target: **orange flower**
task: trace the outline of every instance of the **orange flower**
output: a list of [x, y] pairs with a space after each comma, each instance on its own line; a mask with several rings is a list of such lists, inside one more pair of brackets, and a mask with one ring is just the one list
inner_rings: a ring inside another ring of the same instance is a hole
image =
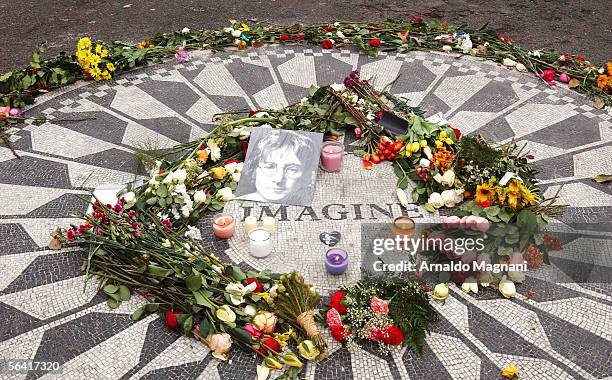
[[607, 63], [607, 72], [608, 76], [612, 76], [612, 61]]
[[601, 89], [605, 89], [608, 85], [608, 77], [604, 74], [597, 76], [597, 87], [599, 87]]

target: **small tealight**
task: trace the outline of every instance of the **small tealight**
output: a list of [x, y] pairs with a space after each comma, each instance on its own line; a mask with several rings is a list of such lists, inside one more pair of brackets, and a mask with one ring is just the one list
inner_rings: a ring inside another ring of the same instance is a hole
[[263, 218], [263, 228], [271, 233], [274, 233], [276, 230], [275, 219], [272, 217], [268, 216]]
[[257, 228], [257, 219], [253, 216], [247, 216], [245, 219], [244, 223], [244, 227], [247, 234], [247, 235], [253, 230], [256, 228]]
[[249, 244], [250, 254], [255, 257], [260, 258], [266, 257], [271, 253], [272, 249], [272, 235], [269, 231], [262, 228], [257, 228], [248, 233], [249, 240]]

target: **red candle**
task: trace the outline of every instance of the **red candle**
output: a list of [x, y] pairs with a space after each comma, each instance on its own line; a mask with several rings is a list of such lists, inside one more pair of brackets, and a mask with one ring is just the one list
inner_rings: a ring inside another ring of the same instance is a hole
[[213, 222], [213, 232], [215, 236], [221, 239], [227, 239], [231, 237], [235, 232], [235, 226], [234, 219], [231, 215], [223, 214], [219, 214], [214, 217]]
[[324, 143], [322, 148], [321, 155], [321, 167], [324, 171], [333, 172], [337, 172], [341, 170], [343, 161], [344, 152], [344, 148], [342, 144], [338, 142], [333, 141], [329, 141]]

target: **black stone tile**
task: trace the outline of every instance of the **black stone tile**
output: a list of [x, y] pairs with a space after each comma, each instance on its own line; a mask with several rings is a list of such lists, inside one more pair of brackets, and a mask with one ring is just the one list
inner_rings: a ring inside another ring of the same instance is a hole
[[7, 223], [5, 224], [0, 224], [0, 256], [26, 252], [31, 251], [35, 251], [40, 249], [21, 225], [16, 223]]
[[329, 85], [335, 83], [343, 83], [344, 78], [349, 75], [352, 69], [352, 65], [336, 59], [330, 55], [324, 54], [322, 57], [315, 56], [314, 59], [316, 70], [316, 79], [319, 86]]
[[74, 160], [78, 162], [95, 166], [131, 173], [139, 173], [140, 168], [139, 166], [139, 162], [133, 154], [125, 151], [114, 148], [104, 151], [80, 157]]
[[153, 97], [178, 113], [183, 115], [199, 100], [199, 96], [194, 92], [184, 83], [180, 82], [162, 81], [164, 82], [152, 81], [146, 81], [137, 86]]
[[406, 370], [410, 379], [451, 379], [450, 375], [444, 366], [439, 360], [427, 343], [425, 343], [423, 347], [423, 357], [418, 357], [412, 350], [406, 350], [402, 358]]
[[482, 127], [470, 134], [475, 135], [481, 134], [485, 139], [491, 141], [501, 141], [510, 138], [514, 136], [514, 132], [508, 123], [503, 116], [499, 116], [488, 123]]
[[269, 68], [244, 62], [235, 59], [232, 63], [226, 65], [227, 69], [232, 73], [234, 79], [247, 94], [251, 96], [275, 83], [274, 82]]
[[317, 365], [315, 375], [315, 379], [344, 380], [353, 380], [352, 365], [352, 359], [350, 353], [346, 347], [342, 347], [333, 353], [327, 358], [321, 361]]
[[2, 316], [2, 329], [0, 329], [0, 342], [13, 337], [31, 329], [40, 320], [11, 306], [0, 302], [0, 316]]
[[436, 75], [424, 66], [423, 61], [417, 60], [411, 62], [403, 62], [400, 70], [400, 74], [397, 80], [393, 84], [390, 89], [390, 92], [394, 94], [412, 92], [425, 91], [432, 82], [436, 79]]
[[532, 141], [536, 141], [544, 143], [551, 146], [567, 149], [596, 142], [600, 140], [599, 123], [597, 118], [589, 118], [580, 114], [573, 116], [547, 127], [527, 135], [526, 138]]
[[[33, 210], [24, 216], [30, 218], [66, 218], [82, 214], [87, 210], [87, 202], [80, 198], [78, 194], [67, 193], [53, 200], [52, 201]], [[85, 197], [83, 194], [81, 197]]]
[[42, 159], [26, 156], [19, 159], [14, 159], [0, 162], [0, 183], [28, 186], [62, 188], [71, 188], [71, 186], [67, 165], [57, 162], [53, 162], [52, 159]]
[[[109, 142], [114, 144], [121, 145], [127, 125], [127, 123], [105, 112], [79, 112], [65, 119], [77, 119], [94, 118], [91, 120], [84, 120], [72, 122], [65, 121], [58, 124], [65, 128], [93, 137], [100, 140]], [[101, 100], [95, 96], [88, 98], [93, 102], [97, 104], [101, 103]], [[102, 124], [103, 128], [100, 127]]]
[[499, 112], [518, 101], [519, 100], [514, 91], [506, 82], [492, 81], [486, 85], [477, 93], [465, 102], [455, 113], [462, 111], [493, 112]]
[[141, 379], [146, 380], [163, 379], [192, 380], [198, 379], [201, 374], [206, 378], [215, 378], [212, 374], [209, 376], [203, 372], [213, 356], [209, 355], [198, 361], [178, 366], [174, 366], [158, 369], [145, 374]]
[[557, 178], [572, 177], [574, 174], [574, 165], [573, 156], [570, 154], [553, 157], [546, 159], [535, 161], [534, 165], [538, 171], [537, 179], [542, 180], [548, 180]]
[[3, 290], [0, 294], [8, 294], [72, 278], [79, 276], [83, 274], [80, 269], [83, 261], [81, 251], [71, 251], [69, 252], [58, 252], [38, 257], [12, 282]]

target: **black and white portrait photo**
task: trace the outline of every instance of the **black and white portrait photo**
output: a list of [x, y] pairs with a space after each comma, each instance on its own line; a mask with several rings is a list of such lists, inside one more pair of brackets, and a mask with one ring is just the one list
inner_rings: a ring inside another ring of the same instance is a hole
[[316, 175], [318, 168], [323, 137], [322, 133], [283, 130], [266, 127], [253, 128], [251, 135], [241, 179], [236, 190], [236, 194], [239, 199], [293, 205], [311, 206], [314, 195]]

